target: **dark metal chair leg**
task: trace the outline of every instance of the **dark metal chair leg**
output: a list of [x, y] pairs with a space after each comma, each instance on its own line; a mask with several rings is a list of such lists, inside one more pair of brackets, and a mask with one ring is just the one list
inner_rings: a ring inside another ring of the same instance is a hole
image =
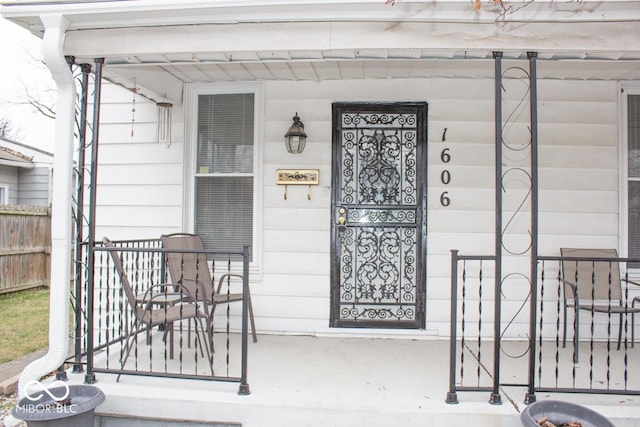
[[619, 316], [619, 329], [618, 333], [617, 350], [620, 350], [621, 346], [622, 331], [623, 323], [623, 313], [620, 313]]

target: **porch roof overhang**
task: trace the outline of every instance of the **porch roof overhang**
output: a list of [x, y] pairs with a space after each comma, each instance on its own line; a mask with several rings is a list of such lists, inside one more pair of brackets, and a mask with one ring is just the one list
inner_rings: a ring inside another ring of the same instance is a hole
[[74, 56], [77, 62], [91, 62], [98, 57], [105, 59], [104, 77], [130, 88], [135, 80], [138, 92], [155, 101], [168, 100], [180, 104], [183, 83], [272, 80], [303, 81], [374, 78], [427, 78], [436, 77], [493, 78], [493, 51], [502, 51], [506, 61], [526, 59], [528, 51], [536, 51], [541, 62], [538, 73], [539, 78], [627, 80], [640, 80], [640, 1], [591, 1], [560, 3], [551, 1], [486, 3], [475, 13], [469, 1], [441, 0], [434, 2], [399, 0], [392, 7], [382, 0], [268, 1], [233, 0], [225, 1], [192, 0], [185, 2], [170, 0], [104, 1], [26, 1], [2, 3], [1, 14], [39, 36], [43, 34], [42, 16], [61, 14], [69, 22], [63, 54]]

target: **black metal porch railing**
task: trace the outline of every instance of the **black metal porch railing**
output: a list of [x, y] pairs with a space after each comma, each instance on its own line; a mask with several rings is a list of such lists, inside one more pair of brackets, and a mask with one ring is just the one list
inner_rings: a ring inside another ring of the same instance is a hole
[[491, 339], [493, 329], [491, 325], [493, 320], [488, 317], [486, 307], [488, 303], [488, 295], [493, 294], [493, 288], [492, 280], [486, 280], [486, 267], [493, 268], [495, 264], [495, 256], [460, 256], [457, 251], [452, 251], [451, 270], [451, 308], [450, 331], [450, 359], [449, 392], [446, 399], [447, 403], [458, 403], [456, 391], [480, 391], [493, 392], [493, 380], [491, 376], [486, 374], [492, 365], [488, 362], [493, 359], [493, 354], [497, 351]]
[[[613, 257], [582, 257], [568, 256], [562, 257], [540, 256], [539, 261], [537, 324], [535, 377], [531, 380], [537, 392], [563, 392], [632, 395], [640, 395], [640, 346], [635, 347], [632, 334], [636, 311], [640, 314], [640, 284], [630, 279], [630, 268], [637, 264], [637, 259]], [[575, 287], [584, 289], [588, 297], [574, 296]], [[578, 269], [578, 263], [587, 269]]]
[[[457, 403], [457, 392], [474, 391], [486, 391], [494, 395], [503, 386], [526, 386], [528, 403], [535, 400], [535, 392], [588, 393], [597, 394], [640, 395], [640, 346], [634, 346], [634, 328], [635, 314], [640, 314], [640, 284], [630, 278], [630, 268], [638, 265], [639, 259], [612, 257], [537, 256], [537, 279], [532, 283], [523, 280], [521, 286], [528, 287], [521, 295], [527, 295], [522, 300], [508, 301], [501, 283], [499, 291], [500, 301], [495, 300], [495, 279], [491, 267], [495, 258], [491, 256], [462, 256], [452, 250], [450, 380], [447, 403]], [[504, 314], [508, 304], [521, 308], [522, 313], [531, 312], [531, 316], [522, 316], [516, 333], [510, 333], [515, 318]], [[497, 317], [503, 319], [497, 337], [494, 331], [494, 321]], [[502, 310], [503, 315], [495, 317], [496, 310]], [[526, 331], [535, 331], [535, 337]]]
[[[73, 304], [75, 311], [76, 329], [75, 370], [80, 366], [86, 367], [88, 379], [95, 373], [107, 373], [120, 375], [135, 375], [210, 380], [240, 383], [239, 394], [249, 394], [247, 379], [247, 363], [249, 252], [248, 248], [241, 252], [204, 251], [164, 249], [159, 239], [143, 240], [113, 241], [113, 248], [98, 244], [87, 256], [93, 255], [93, 271], [83, 271], [82, 286], [76, 288]], [[206, 254], [214, 280], [227, 273], [234, 273], [243, 277], [228, 280], [225, 292], [242, 293], [242, 300], [237, 304], [225, 304], [215, 311], [197, 295], [186, 295], [185, 290], [174, 285], [170, 279], [167, 257], [168, 253], [183, 257], [187, 254]], [[140, 317], [155, 316], [167, 319], [172, 307], [177, 307], [172, 313], [186, 313], [197, 305], [199, 312], [212, 315], [206, 319], [186, 318], [171, 322], [140, 328]], [[143, 307], [136, 317], [111, 252], [116, 253], [136, 300], [137, 307]], [[208, 338], [195, 328], [201, 319], [202, 326], [210, 320], [213, 331], [210, 358], [207, 352]], [[145, 297], [151, 304], [141, 302]]]

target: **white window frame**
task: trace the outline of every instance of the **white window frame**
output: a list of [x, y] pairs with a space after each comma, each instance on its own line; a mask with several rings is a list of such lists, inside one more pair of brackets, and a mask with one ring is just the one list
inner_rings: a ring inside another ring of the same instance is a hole
[[[619, 253], [621, 257], [629, 257], [628, 244], [628, 183], [629, 179], [628, 174], [628, 119], [627, 115], [628, 109], [628, 95], [640, 95], [640, 82], [626, 82], [620, 84], [618, 92], [619, 94], [619, 109], [618, 113], [619, 121], [620, 159], [619, 159], [620, 193], [619, 228]], [[628, 269], [635, 276], [640, 275], [640, 269]]]
[[253, 93], [255, 105], [254, 113], [253, 188], [253, 206], [252, 261], [250, 267], [250, 280], [255, 281], [261, 279], [262, 253], [262, 238], [263, 164], [263, 133], [264, 111], [263, 84], [244, 84], [194, 83], [185, 85], [185, 125], [184, 166], [183, 217], [183, 229], [192, 232], [195, 228], [195, 209], [194, 205], [195, 195], [195, 173], [197, 158], [197, 127], [198, 99], [200, 95], [235, 94], [242, 94]]
[[[5, 185], [0, 185], [0, 189], [2, 189], [4, 190], [3, 195], [4, 193], [4, 199], [1, 199], [0, 197], [0, 205], [8, 205], [9, 199], [9, 186]], [[1, 195], [3, 193], [1, 192], [0, 192]]]

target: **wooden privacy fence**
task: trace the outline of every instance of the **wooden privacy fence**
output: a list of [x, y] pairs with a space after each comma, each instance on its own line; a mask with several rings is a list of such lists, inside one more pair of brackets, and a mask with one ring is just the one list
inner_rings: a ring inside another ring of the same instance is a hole
[[48, 286], [50, 277], [49, 257], [51, 242], [50, 211], [47, 207], [31, 206], [3, 205], [0, 209], [0, 294], [41, 286]]

